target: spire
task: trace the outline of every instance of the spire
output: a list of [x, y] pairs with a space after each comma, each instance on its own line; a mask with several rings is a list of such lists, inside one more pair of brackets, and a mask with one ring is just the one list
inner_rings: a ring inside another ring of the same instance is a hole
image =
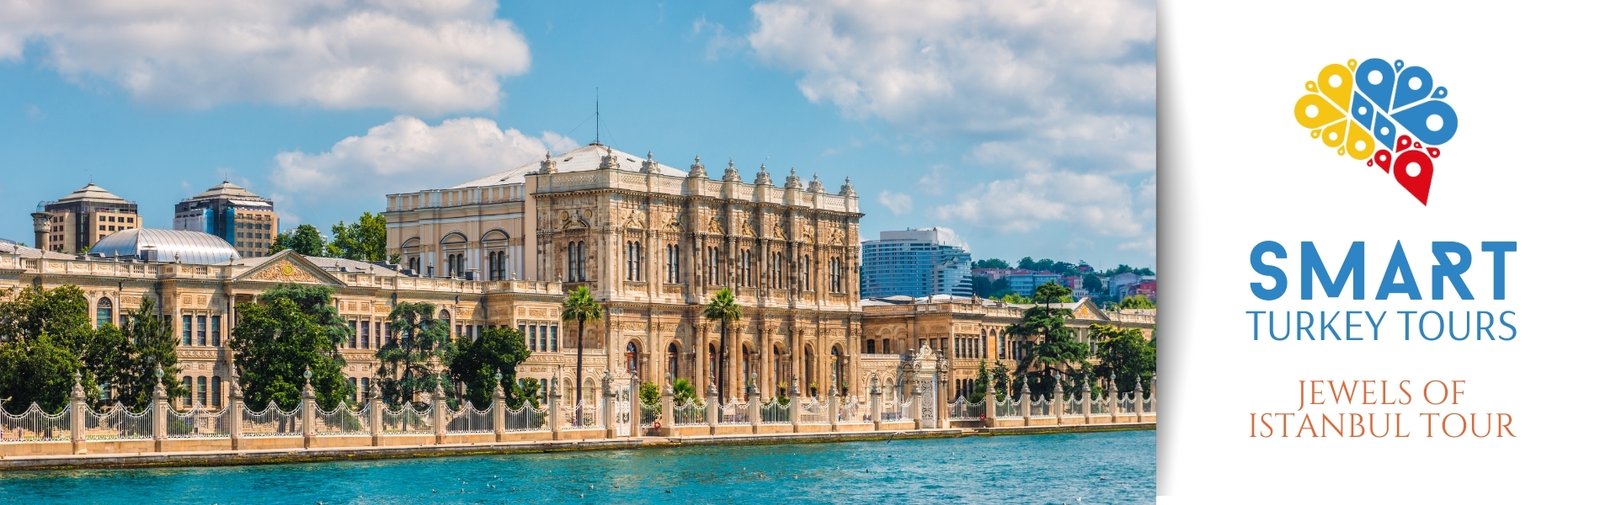
[[848, 176], [844, 179], [844, 183], [841, 188], [840, 194], [846, 196], [854, 196], [856, 193], [850, 178]]
[[772, 185], [771, 178], [766, 166], [763, 162], [759, 168], [754, 184], [759, 185]]
[[700, 156], [696, 155], [692, 164], [689, 174], [689, 178], [706, 178], [707, 174], [704, 165], [702, 164]]
[[551, 157], [549, 152], [547, 151], [544, 159], [541, 163], [541, 167], [540, 174], [552, 174], [558, 172], [556, 164]]
[[730, 158], [727, 166], [724, 172], [723, 179], [724, 182], [741, 182], [740, 176], [735, 166], [734, 161]]
[[791, 167], [790, 172], [786, 179], [785, 188], [792, 189], [801, 189], [801, 182], [794, 167]]

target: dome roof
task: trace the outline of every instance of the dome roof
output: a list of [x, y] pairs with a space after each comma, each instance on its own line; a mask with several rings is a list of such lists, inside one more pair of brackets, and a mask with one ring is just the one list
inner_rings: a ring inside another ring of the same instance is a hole
[[116, 232], [102, 239], [89, 250], [91, 255], [97, 254], [113, 258], [134, 258], [151, 262], [175, 262], [193, 264], [213, 264], [228, 263], [241, 257], [235, 248], [219, 237], [204, 232], [158, 229], [137, 228]]

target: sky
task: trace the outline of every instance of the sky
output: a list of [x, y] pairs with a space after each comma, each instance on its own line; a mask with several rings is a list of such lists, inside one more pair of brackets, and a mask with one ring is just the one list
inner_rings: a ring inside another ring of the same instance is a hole
[[0, 0], [0, 238], [31, 242], [31, 213], [40, 202], [59, 198], [90, 181], [139, 204], [147, 227], [170, 227], [174, 203], [227, 179], [276, 201], [283, 229], [307, 223], [323, 228], [384, 207], [386, 194], [447, 187], [594, 141], [597, 95], [602, 143], [686, 169], [697, 155], [714, 169], [732, 159], [747, 182], [763, 162], [779, 181], [791, 167], [807, 178], [816, 173], [833, 193], [849, 176], [861, 197], [863, 239], [885, 230], [937, 226], [954, 229], [977, 257], [1081, 259], [1096, 265], [1155, 265], [1155, 8], [1153, 0], [988, 1], [890, 0], [619, 2], [598, 10], [586, 2], [496, 2], [484, 0], [282, 0], [29, 2]]

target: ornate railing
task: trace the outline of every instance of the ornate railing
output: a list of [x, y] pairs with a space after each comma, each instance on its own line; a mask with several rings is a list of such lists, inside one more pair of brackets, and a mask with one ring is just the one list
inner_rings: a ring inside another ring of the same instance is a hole
[[71, 438], [71, 426], [68, 409], [64, 407], [55, 414], [49, 414], [43, 411], [37, 403], [32, 403], [20, 414], [12, 414], [0, 409], [0, 441], [35, 441], [66, 440]]

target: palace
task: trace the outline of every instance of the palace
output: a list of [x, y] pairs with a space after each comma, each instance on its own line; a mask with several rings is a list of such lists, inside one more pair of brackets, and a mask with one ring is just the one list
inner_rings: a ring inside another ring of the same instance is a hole
[[[577, 386], [594, 398], [604, 372], [662, 384], [675, 377], [689, 378], [703, 395], [713, 383], [731, 397], [744, 397], [752, 384], [764, 399], [792, 389], [803, 395], [864, 395], [870, 380], [904, 388], [902, 362], [923, 345], [947, 357], [951, 374], [939, 386], [948, 399], [970, 388], [980, 362], [1000, 361], [1014, 369], [1018, 348], [1003, 332], [1027, 307], [962, 297], [860, 299], [859, 197], [847, 178], [837, 194], [828, 192], [816, 175], [807, 184], [792, 170], [779, 187], [763, 164], [747, 184], [731, 160], [719, 179], [711, 179], [697, 157], [687, 172], [597, 143], [455, 187], [387, 195], [388, 249], [399, 265], [302, 256], [290, 251], [246, 259], [225, 242], [200, 232], [131, 229], [114, 233], [84, 256], [0, 243], [0, 289], [77, 285], [83, 289], [97, 324], [118, 324], [148, 296], [172, 319], [184, 385], [192, 385], [184, 406], [219, 407], [227, 399], [232, 358], [227, 343], [237, 306], [282, 283], [322, 285], [334, 289], [338, 309], [353, 328], [351, 340], [340, 344], [349, 378], [363, 401], [379, 367], [373, 355], [391, 336], [386, 316], [398, 302], [432, 302], [455, 338], [474, 338], [487, 328], [508, 326], [525, 334], [532, 354], [517, 374], [560, 389], [568, 402]], [[1088, 300], [1072, 304], [1073, 325], [1087, 341], [1089, 324], [1106, 323], [1153, 332], [1154, 311], [1105, 313]], [[607, 309], [601, 321], [589, 323], [583, 336], [559, 317], [565, 291], [587, 285]], [[702, 304], [723, 287], [733, 291], [744, 314], [730, 329], [724, 354], [719, 323], [702, 317]], [[584, 349], [582, 384], [574, 384], [579, 338]], [[726, 355], [728, 377], [719, 381], [717, 359]]]

